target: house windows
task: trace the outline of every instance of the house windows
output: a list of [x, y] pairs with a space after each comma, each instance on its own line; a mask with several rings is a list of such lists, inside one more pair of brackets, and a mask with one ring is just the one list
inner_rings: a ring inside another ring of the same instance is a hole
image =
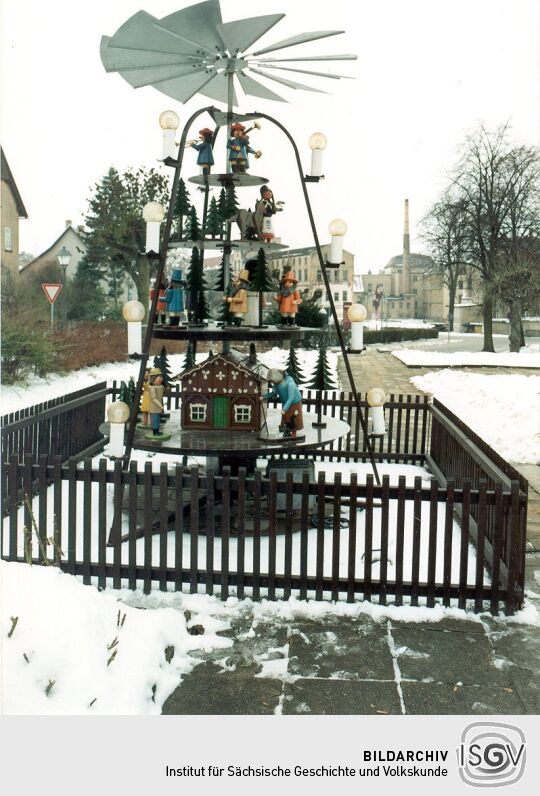
[[322, 280], [322, 272], [319, 270], [317, 270], [316, 275], [317, 282], [321, 282]]
[[194, 422], [199, 422], [203, 423], [207, 421], [207, 405], [203, 403], [191, 403], [189, 407], [190, 411], [190, 420]]
[[234, 423], [251, 423], [251, 412], [252, 408], [250, 405], [236, 404], [234, 407]]
[[334, 292], [334, 300], [335, 302], [339, 302], [339, 292]]
[[343, 291], [343, 302], [349, 301], [348, 300], [348, 291]]
[[4, 226], [4, 250], [8, 252], [13, 251], [12, 232], [12, 228], [9, 226]]

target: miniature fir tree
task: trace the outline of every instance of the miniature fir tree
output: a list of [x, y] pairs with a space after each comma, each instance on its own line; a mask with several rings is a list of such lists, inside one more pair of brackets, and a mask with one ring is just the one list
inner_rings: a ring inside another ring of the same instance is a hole
[[185, 355], [184, 370], [187, 370], [195, 366], [196, 362], [195, 354], [194, 352], [193, 343], [190, 341], [188, 344]]
[[215, 197], [212, 197], [209, 206], [206, 223], [205, 233], [211, 236], [213, 240], [217, 236], [222, 236], [223, 232], [223, 226], [220, 219], [218, 205]]
[[220, 265], [215, 278], [213, 289], [216, 291], [225, 291], [224, 268], [224, 261], [222, 257]]
[[218, 213], [220, 224], [224, 225], [227, 217], [226, 212], [226, 206], [227, 202], [226, 193], [223, 187], [220, 192], [219, 197], [217, 204], [218, 206]]
[[134, 405], [136, 389], [136, 385], [132, 376], [129, 380], [127, 387], [128, 388], [129, 404], [131, 408]]
[[271, 273], [268, 267], [264, 250], [260, 247], [258, 254], [255, 267], [251, 279], [251, 289], [259, 294], [259, 327], [263, 327], [263, 317], [264, 293], [274, 289]]
[[305, 377], [301, 369], [296, 353], [295, 346], [291, 342], [289, 350], [289, 355], [285, 367], [286, 371], [298, 385], [305, 381]]
[[326, 348], [321, 341], [318, 356], [316, 367], [310, 382], [306, 384], [307, 388], [318, 391], [317, 402], [317, 422], [312, 424], [315, 427], [325, 427], [326, 423], [322, 422], [321, 418], [322, 412], [322, 391], [336, 389], [337, 387], [333, 380], [327, 356]]
[[310, 389], [317, 390], [334, 390], [338, 388], [333, 379], [326, 349], [322, 342], [319, 346], [319, 350], [316, 367], [310, 382], [305, 385]]
[[202, 239], [201, 230], [195, 206], [192, 204], [189, 214], [187, 227], [186, 232], [186, 239], [196, 241]]
[[203, 264], [201, 260], [199, 251], [195, 246], [192, 251], [191, 261], [187, 276], [187, 303], [190, 322], [196, 324], [202, 324], [209, 315], [209, 310], [206, 298], [205, 292], [207, 288], [204, 277]]
[[188, 216], [191, 208], [191, 202], [184, 181], [180, 177], [174, 212], [174, 216], [177, 220], [177, 231], [179, 239], [181, 240], [183, 235], [183, 220], [184, 216]]
[[239, 205], [236, 194], [234, 186], [227, 188], [226, 193], [224, 213], [224, 221], [229, 221], [234, 218], [237, 214]]
[[127, 404], [131, 410], [132, 402], [128, 386], [123, 380], [120, 385], [118, 400], [123, 402]]
[[163, 376], [163, 383], [166, 388], [170, 385], [170, 381], [172, 377], [172, 372], [169, 363], [165, 347], [163, 346], [161, 350], [159, 355], [154, 358], [154, 366], [160, 368]]

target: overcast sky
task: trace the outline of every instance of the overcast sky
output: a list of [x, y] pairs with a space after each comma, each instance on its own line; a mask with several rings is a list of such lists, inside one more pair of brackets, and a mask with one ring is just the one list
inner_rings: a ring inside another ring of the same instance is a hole
[[[537, 0], [332, 0], [331, 4], [306, 0], [252, 0], [247, 4], [221, 0], [223, 20], [281, 12], [288, 15], [257, 43], [262, 46], [305, 31], [341, 29], [347, 33], [286, 51], [291, 56], [356, 52], [359, 61], [314, 64], [313, 69], [353, 76], [355, 80], [331, 80], [298, 75], [296, 79], [333, 92], [327, 95], [282, 88], [288, 104], [240, 96], [240, 111], [260, 110], [278, 118], [293, 134], [310, 170], [309, 134], [322, 130], [330, 141], [324, 157], [326, 180], [309, 188], [321, 240], [326, 241], [328, 221], [340, 216], [349, 224], [344, 246], [356, 255], [356, 271], [378, 270], [402, 248], [403, 199], [410, 199], [412, 251], [422, 251], [416, 223], [439, 194], [462, 139], [481, 121], [492, 127], [510, 120], [516, 142], [537, 145], [539, 138], [539, 13]], [[2, 88], [1, 141], [30, 218], [21, 223], [21, 249], [36, 255], [48, 248], [62, 230], [66, 218], [82, 224], [92, 186], [113, 166], [119, 169], [156, 165], [162, 151], [158, 114], [167, 107], [176, 110], [183, 122], [199, 107], [213, 102], [199, 95], [183, 106], [150, 87], [135, 90], [117, 74], [106, 74], [98, 54], [101, 35], [112, 35], [129, 16], [142, 9], [160, 18], [192, 3], [181, 0], [97, 0], [87, 4], [64, 0], [2, 0]], [[290, 246], [310, 245], [309, 228], [290, 149], [280, 133], [263, 123], [263, 130], [252, 134], [252, 144], [263, 151], [261, 159], [252, 163], [251, 172], [268, 178], [276, 198], [286, 202], [285, 212], [276, 218], [275, 231]], [[239, 196], [242, 206], [254, 205], [257, 189], [245, 189]], [[196, 173], [195, 152], [187, 155], [185, 177]]]

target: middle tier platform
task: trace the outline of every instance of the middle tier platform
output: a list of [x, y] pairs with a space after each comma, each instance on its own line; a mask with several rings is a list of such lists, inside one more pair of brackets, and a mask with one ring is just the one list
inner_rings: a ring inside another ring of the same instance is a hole
[[211, 321], [207, 326], [183, 326], [179, 327], [155, 324], [153, 330], [153, 337], [158, 339], [177, 340], [220, 341], [234, 341], [249, 342], [266, 341], [278, 344], [283, 341], [301, 341], [307, 332], [311, 332], [316, 330], [307, 327], [289, 326], [268, 326], [264, 327], [252, 326], [218, 326]]
[[205, 174], [198, 175], [188, 178], [188, 181], [200, 186], [217, 187], [221, 187], [225, 188], [232, 187], [248, 187], [262, 185], [269, 182], [268, 178], [244, 173], [234, 173], [224, 173], [204, 175]]

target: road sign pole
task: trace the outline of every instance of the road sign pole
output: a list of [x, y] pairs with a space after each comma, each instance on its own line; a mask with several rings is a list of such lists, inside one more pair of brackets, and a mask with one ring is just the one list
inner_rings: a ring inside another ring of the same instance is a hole
[[51, 331], [53, 331], [54, 325], [54, 303], [51, 303]]

